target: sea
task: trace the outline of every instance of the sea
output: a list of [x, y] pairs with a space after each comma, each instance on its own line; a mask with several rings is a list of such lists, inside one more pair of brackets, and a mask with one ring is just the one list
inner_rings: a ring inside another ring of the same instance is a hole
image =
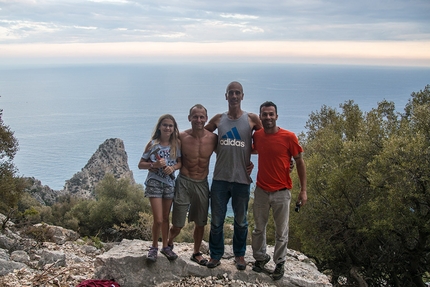
[[[412, 93], [422, 91], [430, 82], [430, 68], [414, 67], [370, 66], [254, 63], [192, 63], [184, 64], [149, 63], [145, 64], [113, 64], [14, 66], [0, 67], [0, 107], [3, 111], [2, 119], [19, 141], [19, 149], [13, 161], [18, 170], [18, 175], [37, 178], [44, 184], [55, 190], [63, 189], [65, 182], [84, 167], [92, 155], [107, 138], [121, 138], [124, 142], [130, 168], [137, 183], [143, 183], [148, 172], [137, 168], [143, 149], [150, 138], [159, 116], [168, 113], [174, 115], [180, 130], [191, 128], [187, 118], [190, 107], [198, 103], [203, 104], [208, 110], [209, 117], [227, 110], [227, 102], [224, 95], [226, 87], [231, 81], [239, 81], [244, 88], [243, 110], [258, 114], [260, 104], [268, 99], [277, 104], [279, 117], [277, 124], [298, 134], [307, 131], [305, 127], [311, 113], [319, 111], [324, 105], [340, 110], [339, 105], [351, 99], [365, 112], [377, 107], [378, 102], [385, 100], [394, 102], [398, 112], [402, 112]], [[258, 157], [252, 155], [255, 167], [251, 176], [255, 183]], [[215, 159], [215, 155], [211, 158], [209, 181], [211, 181]]]

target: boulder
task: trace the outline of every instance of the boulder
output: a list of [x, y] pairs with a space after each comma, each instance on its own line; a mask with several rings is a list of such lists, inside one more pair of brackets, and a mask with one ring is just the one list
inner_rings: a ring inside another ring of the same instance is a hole
[[38, 263], [39, 266], [43, 266], [48, 264], [52, 264], [55, 266], [66, 266], [66, 255], [63, 251], [43, 250], [41, 254], [41, 257]]
[[15, 239], [13, 238], [8, 237], [7, 235], [1, 234], [0, 235], [0, 248], [1, 248], [9, 250], [13, 249], [16, 245], [17, 243]]
[[[169, 281], [179, 281], [181, 278], [190, 276], [219, 278], [226, 277], [231, 280], [239, 280], [251, 283], [267, 282], [274, 286], [331, 287], [328, 277], [320, 273], [312, 262], [304, 255], [295, 251], [289, 251], [285, 270], [285, 274], [283, 278], [277, 281], [273, 281], [269, 276], [263, 273], [257, 273], [251, 270], [253, 260], [251, 247], [248, 246], [245, 258], [248, 264], [246, 270], [242, 271], [237, 270], [235, 266], [233, 253], [230, 246], [226, 246], [226, 251], [220, 266], [213, 269], [198, 265], [190, 260], [193, 249], [191, 244], [181, 243], [175, 244], [174, 251], [178, 254], [178, 258], [174, 261], [170, 261], [160, 253], [155, 263], [146, 261], [147, 251], [150, 246], [151, 242], [136, 240], [123, 240], [122, 242], [103, 254], [96, 257], [95, 266], [95, 278], [102, 279], [114, 279], [123, 287], [137, 287], [156, 286]], [[267, 264], [267, 268], [274, 269], [275, 265], [273, 261]], [[268, 246], [267, 250], [269, 254], [273, 254], [273, 247]]]
[[73, 241], [77, 240], [80, 236], [78, 233], [72, 230], [57, 226], [44, 224], [40, 223], [41, 224], [36, 224], [32, 226], [35, 228], [35, 231], [40, 230], [40, 232], [43, 232], [49, 241], [53, 242], [60, 245], [65, 243], [67, 241]]
[[15, 270], [20, 269], [27, 268], [27, 265], [23, 263], [12, 261], [1, 259], [0, 260], [0, 276], [3, 276]]
[[0, 247], [0, 259], [7, 260], [9, 260], [10, 256], [7, 250], [5, 249], [1, 249]]
[[16, 262], [20, 262], [26, 264], [27, 264], [30, 262], [30, 258], [26, 251], [21, 250], [17, 250], [12, 252], [9, 259]]

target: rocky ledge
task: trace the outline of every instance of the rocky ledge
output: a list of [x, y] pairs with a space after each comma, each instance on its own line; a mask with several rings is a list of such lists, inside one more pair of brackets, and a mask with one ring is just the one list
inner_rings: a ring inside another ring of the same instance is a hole
[[[170, 261], [160, 254], [156, 263], [147, 263], [146, 256], [151, 242], [136, 240], [124, 240], [118, 243], [106, 243], [96, 244], [90, 240], [80, 238], [76, 232], [55, 226], [39, 224], [32, 227], [31, 234], [39, 236], [38, 240], [27, 236], [28, 232], [17, 230], [11, 225], [0, 233], [0, 286], [5, 287], [28, 286], [64, 286], [73, 287], [87, 279], [113, 279], [119, 283], [121, 287], [170, 286], [230, 286], [234, 287], [247, 286], [285, 286], [326, 287], [331, 286], [328, 277], [319, 272], [311, 260], [299, 252], [289, 250], [284, 278], [274, 282], [268, 275], [251, 271], [253, 261], [251, 248], [248, 246], [245, 258], [248, 263], [246, 270], [238, 271], [235, 266], [231, 246], [227, 246], [221, 265], [213, 269], [198, 265], [190, 260], [193, 248], [191, 243], [175, 243], [174, 251], [179, 255], [175, 261]], [[204, 241], [202, 251], [208, 257], [207, 245]], [[268, 268], [274, 268], [274, 262], [268, 262]], [[268, 253], [273, 254], [273, 247], [268, 246]]]
[[[174, 251], [179, 255], [176, 260], [170, 261], [160, 253], [155, 263], [146, 261], [146, 255], [151, 243], [139, 240], [124, 240], [105, 253], [97, 256], [95, 263], [95, 278], [113, 278], [123, 287], [164, 286], [281, 286], [324, 287], [331, 286], [328, 277], [320, 273], [312, 262], [302, 253], [291, 250], [288, 253], [284, 277], [277, 281], [273, 281], [268, 275], [252, 271], [253, 260], [251, 246], [247, 247], [245, 259], [248, 264], [246, 270], [240, 271], [235, 268], [234, 257], [231, 246], [227, 246], [220, 266], [212, 269], [200, 265], [190, 260], [194, 245], [186, 243], [175, 244]], [[208, 258], [207, 244], [203, 243], [202, 251]], [[275, 265], [272, 261], [267, 264], [268, 269], [274, 269]], [[268, 254], [273, 254], [273, 247], [269, 246], [267, 250]]]

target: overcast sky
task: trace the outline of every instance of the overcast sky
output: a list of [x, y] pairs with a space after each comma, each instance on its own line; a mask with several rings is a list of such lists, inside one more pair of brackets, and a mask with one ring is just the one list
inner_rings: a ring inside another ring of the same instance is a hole
[[323, 63], [327, 62], [430, 66], [430, 0], [297, 0], [197, 1], [184, 0], [176, 1], [101, 0], [0, 0], [0, 64], [16, 61], [52, 60], [113, 61], [180, 60], [213, 61], [271, 61]]

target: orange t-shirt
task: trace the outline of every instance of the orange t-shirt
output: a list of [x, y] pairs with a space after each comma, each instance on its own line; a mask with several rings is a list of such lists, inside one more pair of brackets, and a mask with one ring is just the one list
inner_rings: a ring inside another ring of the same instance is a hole
[[292, 186], [292, 181], [289, 173], [291, 157], [296, 156], [303, 151], [302, 147], [299, 145], [297, 137], [294, 133], [284, 129], [279, 128], [278, 132], [273, 134], [266, 134], [263, 129], [255, 131], [253, 135], [253, 147], [258, 153], [258, 161], [257, 186], [266, 191], [274, 191], [286, 188], [291, 190]]

